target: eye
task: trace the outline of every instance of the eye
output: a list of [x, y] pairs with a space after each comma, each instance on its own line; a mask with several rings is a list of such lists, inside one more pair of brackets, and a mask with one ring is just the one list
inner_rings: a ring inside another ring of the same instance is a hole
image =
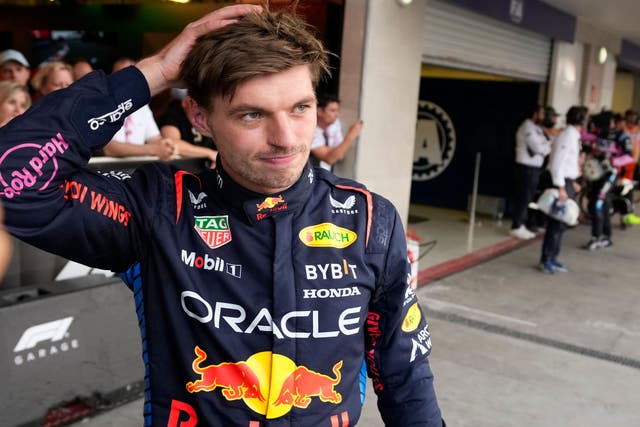
[[297, 113], [304, 113], [309, 107], [309, 105], [303, 104], [299, 104], [294, 107], [294, 112]]
[[249, 112], [242, 115], [242, 120], [249, 121], [253, 121], [258, 120], [261, 116], [262, 115], [258, 112]]

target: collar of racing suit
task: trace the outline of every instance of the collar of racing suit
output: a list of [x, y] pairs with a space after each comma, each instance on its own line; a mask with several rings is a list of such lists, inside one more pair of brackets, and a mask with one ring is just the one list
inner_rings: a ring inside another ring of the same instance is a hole
[[247, 189], [236, 183], [225, 171], [220, 161], [217, 161], [215, 172], [208, 174], [209, 181], [206, 185], [209, 189], [214, 188], [224, 202], [233, 209], [244, 212], [249, 222], [253, 224], [269, 217], [275, 217], [297, 211], [306, 203], [311, 193], [316, 177], [311, 164], [307, 163], [299, 179], [290, 187], [284, 191], [270, 195], [261, 194]]

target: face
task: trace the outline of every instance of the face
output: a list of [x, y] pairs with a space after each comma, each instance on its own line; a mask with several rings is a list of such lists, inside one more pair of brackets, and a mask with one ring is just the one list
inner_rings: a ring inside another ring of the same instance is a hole
[[56, 90], [62, 89], [67, 87], [73, 83], [73, 77], [70, 71], [66, 69], [54, 69], [49, 75], [46, 80], [41, 90], [41, 92], [45, 95]]
[[637, 124], [638, 122], [638, 116], [634, 114], [630, 114], [625, 116], [625, 120], [627, 124], [627, 125], [632, 126]]
[[79, 79], [94, 70], [93, 69], [92, 67], [89, 63], [82, 61], [81, 62], [77, 62], [73, 67], [73, 73], [74, 81]]
[[30, 70], [26, 67], [19, 63], [14, 61], [8, 61], [0, 66], [0, 80], [7, 81], [12, 81], [20, 84], [26, 86], [30, 76]]
[[3, 126], [16, 116], [21, 114], [25, 112], [27, 108], [27, 103], [28, 101], [26, 93], [20, 90], [19, 90], [12, 93], [4, 102], [0, 104], [0, 127]]
[[311, 143], [316, 124], [316, 101], [308, 66], [296, 66], [282, 72], [253, 78], [239, 85], [232, 99], [219, 97], [214, 98], [209, 113], [192, 103], [188, 110], [192, 122], [200, 132], [214, 139], [224, 168], [234, 181], [246, 188], [262, 194], [273, 194], [287, 189], [298, 180], [307, 162]]
[[330, 102], [323, 108], [318, 108], [317, 112], [318, 118], [318, 123], [325, 127], [330, 125], [334, 123], [338, 119], [340, 110], [340, 104], [337, 102]]
[[542, 122], [545, 116], [545, 111], [543, 107], [540, 107], [536, 112], [534, 115], [532, 119], [534, 122], [534, 123], [538, 124]]

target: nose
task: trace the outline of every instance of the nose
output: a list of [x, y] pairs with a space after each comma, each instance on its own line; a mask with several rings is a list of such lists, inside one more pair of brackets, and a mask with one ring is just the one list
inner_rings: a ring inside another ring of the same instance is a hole
[[295, 145], [296, 139], [295, 134], [295, 120], [286, 113], [284, 112], [279, 112], [272, 116], [269, 128], [268, 142], [271, 145], [286, 147]]

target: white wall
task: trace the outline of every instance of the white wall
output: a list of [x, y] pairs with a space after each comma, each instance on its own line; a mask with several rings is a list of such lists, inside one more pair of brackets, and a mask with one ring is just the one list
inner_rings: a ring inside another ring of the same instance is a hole
[[[357, 111], [365, 123], [355, 151], [354, 178], [363, 183], [371, 190], [389, 198], [397, 208], [405, 225], [408, 217], [414, 144], [420, 77], [424, 11], [426, 0], [414, 0], [410, 6], [402, 7], [394, 0], [375, 1], [351, 0], [346, 2], [340, 87], [343, 111], [342, 116], [345, 127], [357, 117]], [[358, 107], [347, 104], [354, 102], [344, 94], [354, 95], [358, 80], [361, 92]], [[347, 176], [348, 158], [346, 164], [337, 170], [338, 175]], [[364, 29], [358, 26], [359, 21], [365, 25]], [[355, 58], [361, 58], [360, 66]]]
[[[584, 44], [583, 76], [581, 90], [581, 98], [582, 104], [586, 105], [591, 112], [599, 112], [603, 107], [611, 108], [613, 97], [613, 90], [615, 82], [615, 74], [616, 64], [615, 55], [620, 54], [621, 44], [621, 37], [600, 29], [578, 18], [576, 29], [576, 40]], [[598, 53], [603, 46], [608, 52], [607, 60], [602, 64], [598, 61]]]
[[566, 42], [556, 41], [554, 44], [548, 88], [548, 100], [547, 104], [552, 105], [562, 116], [562, 123], [558, 124], [563, 126], [564, 120], [564, 115], [571, 106], [582, 104], [581, 93], [581, 86], [584, 46], [578, 42], [571, 44]]

